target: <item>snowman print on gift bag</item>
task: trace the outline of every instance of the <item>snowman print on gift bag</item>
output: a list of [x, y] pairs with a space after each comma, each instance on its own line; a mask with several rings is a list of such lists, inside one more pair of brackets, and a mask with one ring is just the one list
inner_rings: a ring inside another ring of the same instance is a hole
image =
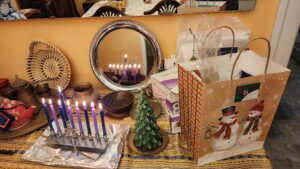
[[264, 102], [263, 100], [251, 108], [248, 114], [245, 124], [243, 124], [243, 129], [238, 139], [238, 144], [243, 145], [252, 143], [258, 140], [260, 137], [262, 133], [261, 123], [262, 119], [262, 113], [264, 109]]
[[236, 118], [238, 113], [238, 112], [235, 111], [236, 107], [237, 106], [230, 106], [223, 109], [222, 108], [222, 112], [223, 116], [219, 119], [220, 122], [216, 131], [213, 135], [212, 142], [212, 147], [214, 151], [221, 151], [229, 149], [235, 145], [237, 141], [239, 125]]

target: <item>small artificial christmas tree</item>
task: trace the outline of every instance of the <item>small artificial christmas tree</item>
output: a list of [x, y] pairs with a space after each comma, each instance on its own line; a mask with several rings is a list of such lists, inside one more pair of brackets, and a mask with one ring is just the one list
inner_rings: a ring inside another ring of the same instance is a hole
[[135, 124], [135, 128], [134, 130], [135, 134], [134, 141], [134, 145], [140, 150], [144, 152], [154, 150], [160, 147], [162, 144], [163, 139], [162, 134], [159, 127], [156, 123], [156, 119], [152, 113], [152, 109], [149, 104], [148, 101], [147, 96], [146, 98], [145, 94], [142, 90], [140, 99], [137, 108], [136, 112], [137, 116], [137, 120]]

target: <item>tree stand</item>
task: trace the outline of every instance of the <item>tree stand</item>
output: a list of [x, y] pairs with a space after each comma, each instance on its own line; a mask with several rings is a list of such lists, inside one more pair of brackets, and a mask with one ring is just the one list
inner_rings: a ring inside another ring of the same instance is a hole
[[144, 152], [140, 150], [134, 145], [134, 141], [135, 133], [132, 131], [129, 132], [127, 139], [127, 143], [130, 150], [137, 154], [148, 156], [153, 155], [158, 154], [164, 150], [167, 146], [169, 142], [168, 133], [163, 130], [161, 130], [162, 136], [163, 136], [163, 140], [161, 146], [154, 150]]

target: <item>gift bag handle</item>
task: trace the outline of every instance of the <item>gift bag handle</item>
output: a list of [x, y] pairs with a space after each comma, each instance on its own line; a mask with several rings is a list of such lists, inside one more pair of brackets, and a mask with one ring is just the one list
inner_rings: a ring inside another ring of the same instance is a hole
[[256, 38], [248, 42], [246, 46], [239, 52], [236, 59], [235, 59], [231, 73], [231, 80], [233, 80], [233, 76], [234, 72], [237, 62], [239, 59], [242, 53], [247, 49], [249, 45], [255, 41], [260, 40], [262, 40], [266, 42], [268, 47], [267, 61], [266, 64], [264, 72], [264, 75], [266, 75], [269, 64], [270, 56], [271, 48], [270, 41], [267, 39], [263, 37], [258, 37], [260, 38]]
[[[232, 28], [228, 26], [222, 26], [215, 28], [210, 31], [205, 37], [203, 41], [203, 46], [202, 46], [203, 48], [206, 44], [208, 38], [211, 34], [217, 30], [221, 29], [220, 30], [224, 28], [225, 29], [229, 29], [231, 31], [232, 35], [232, 45], [230, 53], [230, 56], [229, 57], [231, 58], [233, 53], [233, 49], [235, 44], [235, 34]], [[203, 58], [204, 58], [204, 57], [202, 54]], [[203, 53], [202, 51], [201, 53]]]

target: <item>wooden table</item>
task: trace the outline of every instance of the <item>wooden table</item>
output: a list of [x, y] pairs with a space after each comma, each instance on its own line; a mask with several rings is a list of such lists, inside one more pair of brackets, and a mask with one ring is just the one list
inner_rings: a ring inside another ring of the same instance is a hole
[[[119, 164], [119, 168], [143, 169], [164, 168], [176, 168], [180, 169], [197, 168], [201, 169], [226, 168], [234, 168], [247, 169], [251, 168], [260, 169], [265, 169], [272, 168], [271, 162], [263, 149], [247, 153], [230, 158], [221, 161], [210, 163], [205, 165], [197, 166], [197, 162], [193, 161], [191, 157], [183, 153], [180, 148], [178, 140], [179, 136], [178, 134], [168, 134], [170, 141], [167, 147], [164, 151], [157, 155], [147, 157], [136, 154], [129, 150], [126, 143], [122, 155], [121, 160]], [[21, 159], [22, 155], [33, 145], [37, 138], [41, 136], [43, 128], [22, 137], [8, 140], [0, 140], [0, 168], [26, 168], [31, 169], [64, 168], [68, 168], [60, 166], [61, 167], [46, 166]], [[132, 126], [134, 125], [134, 121], [131, 117], [127, 117], [121, 120], [112, 118], [106, 117], [106, 124], [129, 124]], [[167, 117], [163, 111], [163, 114], [158, 118], [157, 122], [160, 127], [165, 130], [169, 130], [169, 124], [166, 119]], [[106, 94], [109, 91], [105, 91]]]

